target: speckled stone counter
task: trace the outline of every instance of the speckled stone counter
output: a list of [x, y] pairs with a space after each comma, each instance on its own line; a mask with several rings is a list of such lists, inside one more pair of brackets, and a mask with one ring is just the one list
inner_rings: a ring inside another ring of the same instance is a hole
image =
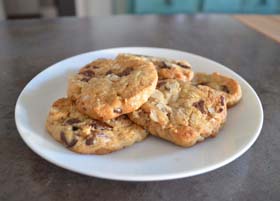
[[[35, 20], [0, 22], [0, 87], [1, 91], [0, 102], [0, 200], [58, 201], [91, 200], [131, 200], [135, 201], [146, 200], [179, 200], [207, 200], [212, 201], [223, 200], [237, 200], [256, 201], [271, 200], [276, 201], [280, 200], [280, 44], [247, 27], [229, 16], [213, 15], [196, 15], [190, 16], [176, 15], [174, 16], [124, 16], [83, 19], [73, 18], [66, 18], [50, 20]], [[204, 56], [217, 61], [233, 69], [250, 83], [259, 95], [264, 107], [264, 124], [260, 136], [254, 145], [242, 156], [230, 164], [209, 173], [189, 178], [159, 182], [123, 182], [104, 180], [80, 175], [58, 167], [44, 160], [31, 151], [24, 143], [20, 137], [14, 122], [14, 109], [17, 98], [25, 85], [38, 73], [52, 64], [68, 57], [85, 52], [94, 50], [122, 46], [149, 46], [171, 48], [190, 52]]]

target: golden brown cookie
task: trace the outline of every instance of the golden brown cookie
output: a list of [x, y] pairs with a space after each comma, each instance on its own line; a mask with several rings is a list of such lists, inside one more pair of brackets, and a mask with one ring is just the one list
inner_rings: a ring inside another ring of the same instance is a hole
[[120, 55], [115, 59], [99, 59], [89, 64], [85, 67], [81, 69], [77, 75], [75, 75], [69, 79], [68, 90], [68, 97], [69, 97], [76, 101], [77, 107], [79, 111], [86, 114], [95, 119], [104, 120], [108, 120], [133, 111], [137, 109], [145, 102], [146, 102], [155, 89], [158, 78], [156, 69], [152, 62], [150, 62], [145, 59], [133, 56], [128, 56]]
[[135, 124], [124, 115], [121, 116], [115, 119], [109, 120], [105, 122], [91, 119], [77, 110], [72, 100], [68, 98], [61, 98], [53, 103], [46, 122], [46, 127], [51, 136], [69, 149], [75, 152], [85, 154], [107, 154], [121, 149], [143, 140], [148, 134], [145, 130]]
[[144, 58], [152, 62], [156, 67], [158, 72], [158, 76], [159, 80], [164, 79], [175, 79], [183, 81], [191, 81], [194, 75], [193, 71], [191, 70], [191, 66], [188, 61], [184, 60], [173, 60], [157, 57], [147, 56], [143, 55], [125, 54], [126, 55], [132, 55], [137, 56], [141, 58]]
[[192, 82], [196, 85], [203, 85], [208, 86], [216, 90], [222, 91], [224, 94], [226, 98], [228, 107], [231, 107], [238, 103], [241, 100], [242, 94], [241, 88], [238, 82], [235, 80], [226, 76], [220, 74], [216, 72], [215, 72], [211, 74], [200, 73], [196, 73], [194, 78]]
[[188, 82], [184, 82], [173, 79], [159, 81], [157, 89], [142, 107], [128, 115], [132, 121], [148, 130], [151, 134], [172, 142], [183, 147], [189, 147], [201, 141], [210, 136], [216, 136], [218, 131], [226, 120], [227, 113], [226, 100], [223, 94], [206, 86], [193, 86]]

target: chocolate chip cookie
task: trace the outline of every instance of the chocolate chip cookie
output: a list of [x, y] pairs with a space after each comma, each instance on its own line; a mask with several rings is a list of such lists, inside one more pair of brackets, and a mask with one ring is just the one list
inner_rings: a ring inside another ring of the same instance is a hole
[[121, 149], [143, 140], [148, 134], [145, 130], [130, 121], [126, 115], [123, 115], [115, 119], [104, 122], [92, 119], [78, 111], [72, 100], [68, 98], [61, 98], [53, 103], [46, 122], [46, 128], [52, 137], [72, 151], [84, 154], [107, 154]]
[[[158, 76], [159, 80], [164, 79], [175, 79], [183, 81], [191, 81], [194, 75], [193, 71], [191, 70], [191, 66], [188, 61], [184, 60], [173, 60], [157, 57], [147, 56], [143, 55], [133, 55], [141, 58], [144, 58], [152, 62], [156, 67], [158, 72]], [[132, 55], [134, 54], [124, 54], [127, 55]]]
[[192, 82], [196, 85], [203, 85], [208, 86], [216, 90], [223, 92], [223, 93], [226, 98], [228, 107], [231, 107], [235, 105], [241, 100], [242, 94], [241, 88], [238, 82], [235, 80], [226, 76], [220, 74], [216, 72], [215, 72], [211, 74], [200, 73], [196, 73], [194, 78]]
[[77, 75], [75, 75], [69, 79], [68, 90], [68, 97], [69, 97], [76, 101], [77, 107], [79, 111], [86, 114], [95, 119], [104, 120], [108, 120], [133, 111], [139, 108], [142, 104], [146, 102], [155, 89], [158, 78], [156, 69], [152, 62], [142, 58], [131, 56], [120, 55], [115, 59], [99, 59], [82, 68]]
[[218, 131], [226, 120], [227, 113], [226, 100], [225, 96], [220, 92], [205, 86], [194, 86], [190, 83], [172, 79], [166, 79], [158, 82], [157, 88], [147, 102], [141, 106], [141, 108], [128, 115], [132, 121], [148, 130], [151, 134], [172, 142], [183, 147], [189, 147], [201, 141], [210, 136], [216, 136]]

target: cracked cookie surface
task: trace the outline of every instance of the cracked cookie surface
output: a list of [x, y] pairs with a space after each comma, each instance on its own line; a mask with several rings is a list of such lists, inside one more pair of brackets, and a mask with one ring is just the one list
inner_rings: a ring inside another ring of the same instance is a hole
[[105, 154], [113, 152], [132, 145], [137, 142], [144, 140], [148, 133], [143, 129], [129, 120], [127, 116], [123, 115], [115, 119], [104, 122], [92, 119], [78, 111], [75, 106], [72, 100], [68, 98], [61, 98], [54, 102], [50, 110], [46, 123], [46, 127], [51, 136], [69, 149], [75, 152], [85, 154]]
[[141, 108], [129, 114], [129, 118], [137, 124], [145, 128], [153, 135], [167, 140], [184, 147], [189, 147], [210, 136], [215, 136], [225, 121], [227, 114], [226, 100], [223, 94], [206, 86], [194, 86], [187, 82], [171, 79], [166, 79], [158, 82], [157, 88], [147, 102], [141, 106]]
[[241, 100], [242, 94], [241, 88], [239, 84], [236, 80], [233, 79], [215, 72], [215, 73], [210, 74], [200, 73], [196, 73], [192, 82], [196, 85], [203, 85], [208, 86], [214, 89], [222, 92], [226, 98], [228, 107], [231, 107], [235, 105]]
[[79, 73], [70, 78], [68, 84], [68, 97], [76, 101], [78, 110], [86, 114], [95, 119], [104, 120], [108, 120], [133, 111], [137, 109], [145, 102], [146, 102], [155, 89], [158, 78], [156, 69], [152, 62], [148, 61], [145, 59], [133, 56], [128, 56], [120, 54], [116, 59], [99, 59], [94, 61], [81, 69]]
[[173, 60], [164, 58], [149, 56], [144, 55], [124, 54], [125, 55], [132, 55], [149, 60], [150, 61], [154, 64], [158, 72], [158, 76], [159, 80], [164, 79], [175, 79], [183, 81], [191, 81], [193, 78], [194, 74], [192, 70], [190, 69], [192, 68], [188, 61], [184, 60]]

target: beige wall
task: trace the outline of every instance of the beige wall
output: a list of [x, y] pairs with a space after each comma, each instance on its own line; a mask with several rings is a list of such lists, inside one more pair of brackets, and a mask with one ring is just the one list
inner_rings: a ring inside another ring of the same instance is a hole
[[4, 7], [3, 2], [4, 1], [0, 0], [0, 20], [4, 20], [5, 18]]
[[111, 0], [75, 0], [76, 8], [76, 12], [78, 17], [93, 16], [105, 16], [112, 15], [113, 6]]
[[40, 11], [39, 2], [38, 0], [6, 0], [4, 1], [3, 1], [5, 6], [5, 10], [8, 15], [22, 15], [35, 14], [39, 14]]
[[122, 14], [127, 13], [127, 0], [113, 0], [115, 4], [115, 9], [114, 13], [115, 12], [114, 14]]

